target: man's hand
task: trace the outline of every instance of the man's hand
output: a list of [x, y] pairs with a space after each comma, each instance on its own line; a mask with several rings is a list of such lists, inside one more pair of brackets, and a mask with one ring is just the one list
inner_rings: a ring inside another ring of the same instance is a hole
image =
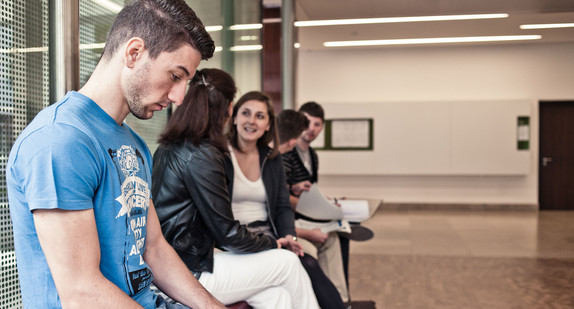
[[340, 207], [341, 207], [341, 204], [338, 202], [341, 200], [345, 200], [346, 198], [347, 197], [336, 198], [332, 198], [332, 199], [328, 197], [327, 198], [328, 200], [332, 202], [335, 206]]
[[309, 191], [312, 185], [310, 181], [304, 181], [291, 185], [291, 194], [298, 196], [304, 191]]
[[163, 236], [159, 220], [152, 201], [150, 200], [148, 215], [147, 230], [146, 249], [143, 257], [151, 269], [154, 275], [154, 284], [163, 292], [172, 298], [192, 308], [214, 308], [225, 309], [226, 307], [205, 289], [192, 274], [171, 246], [167, 242]]
[[312, 242], [319, 243], [324, 243], [327, 238], [328, 238], [328, 234], [324, 233], [318, 228], [315, 228], [311, 230], [307, 230], [305, 234], [304, 238]]

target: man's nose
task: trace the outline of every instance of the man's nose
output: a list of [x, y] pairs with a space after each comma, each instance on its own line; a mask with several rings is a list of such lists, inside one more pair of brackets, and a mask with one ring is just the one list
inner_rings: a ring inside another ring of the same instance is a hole
[[170, 92], [167, 98], [177, 106], [180, 106], [183, 102], [187, 85], [186, 83], [181, 83], [179, 84], [174, 86]]

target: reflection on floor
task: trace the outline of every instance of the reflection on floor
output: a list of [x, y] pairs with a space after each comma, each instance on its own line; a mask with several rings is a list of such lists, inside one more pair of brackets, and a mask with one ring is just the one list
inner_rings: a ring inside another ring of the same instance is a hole
[[350, 291], [352, 300], [374, 300], [377, 309], [424, 308], [463, 308], [467, 309], [518, 308], [538, 309], [557, 308], [574, 308], [574, 212], [542, 211], [396, 211], [380, 210], [374, 217], [363, 223], [375, 232], [375, 237], [368, 242], [351, 242], [350, 273]]

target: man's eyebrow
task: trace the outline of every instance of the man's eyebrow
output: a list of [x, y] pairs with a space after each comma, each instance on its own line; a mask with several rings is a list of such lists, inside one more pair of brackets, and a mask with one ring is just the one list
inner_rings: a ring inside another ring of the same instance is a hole
[[184, 73], [188, 76], [190, 76], [190, 74], [188, 70], [183, 66], [181, 65], [179, 65], [176, 67], [184, 71]]

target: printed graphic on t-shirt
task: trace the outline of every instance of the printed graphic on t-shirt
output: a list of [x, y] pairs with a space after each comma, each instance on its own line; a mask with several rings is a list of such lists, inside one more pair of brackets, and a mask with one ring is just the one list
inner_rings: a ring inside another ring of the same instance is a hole
[[[128, 281], [133, 294], [137, 293], [149, 285], [153, 280], [153, 275], [145, 263], [142, 256], [145, 249], [147, 218], [147, 211], [149, 207], [150, 194], [150, 190], [148, 181], [150, 178], [145, 167], [145, 163], [143, 158], [137, 149], [135, 150], [130, 146], [123, 145], [119, 150], [109, 150], [110, 155], [121, 172], [119, 175], [121, 184], [121, 195], [115, 199], [121, 204], [121, 208], [116, 217], [116, 220], [122, 220], [126, 222], [126, 228], [127, 234], [125, 238], [125, 263], [126, 271], [129, 277]], [[140, 169], [140, 163], [143, 168]]]

